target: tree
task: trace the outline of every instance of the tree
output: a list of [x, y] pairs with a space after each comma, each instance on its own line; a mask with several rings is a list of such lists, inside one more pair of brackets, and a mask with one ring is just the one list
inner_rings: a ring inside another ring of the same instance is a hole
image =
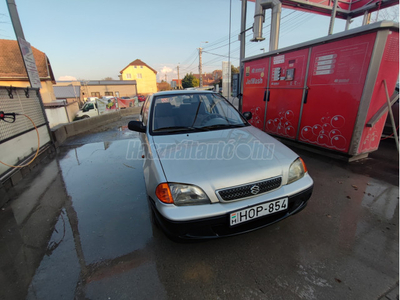
[[182, 80], [182, 86], [184, 89], [187, 88], [194, 87], [198, 87], [199, 85], [199, 79], [197, 79], [191, 72], [190, 74], [186, 74], [184, 78]]
[[231, 66], [231, 74], [235, 74], [239, 73], [240, 70], [239, 67], [234, 67], [232, 64]]
[[233, 81], [233, 74], [238, 74], [240, 71], [239, 67], [234, 67], [232, 64], [231, 67], [231, 84]]
[[161, 81], [163, 82], [157, 84], [158, 86], [158, 91], [166, 91], [171, 90], [171, 85], [168, 83], [164, 81]]
[[193, 80], [193, 83], [194, 87], [199, 87], [200, 83], [199, 79], [195, 77]]

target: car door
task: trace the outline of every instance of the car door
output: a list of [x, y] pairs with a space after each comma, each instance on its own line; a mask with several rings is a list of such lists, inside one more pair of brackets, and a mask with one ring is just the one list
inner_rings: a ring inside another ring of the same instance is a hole
[[90, 117], [94, 117], [98, 115], [97, 105], [94, 103], [87, 103], [87, 109], [88, 109], [87, 113]]

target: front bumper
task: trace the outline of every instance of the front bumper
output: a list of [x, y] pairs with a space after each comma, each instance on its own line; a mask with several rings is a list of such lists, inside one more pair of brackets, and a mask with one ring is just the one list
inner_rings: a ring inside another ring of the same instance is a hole
[[[306, 206], [308, 201], [311, 196], [313, 189], [313, 185], [308, 188], [294, 195], [288, 196], [288, 209], [282, 212], [278, 212], [274, 214], [255, 219], [233, 227], [229, 227], [229, 213], [221, 216], [214, 217], [197, 220], [181, 221], [171, 221], [161, 215], [156, 209], [154, 200], [149, 197], [149, 201], [158, 223], [165, 232], [170, 236], [182, 239], [206, 239], [231, 236], [248, 232], [271, 225], [299, 212]], [[276, 199], [272, 199], [269, 201], [278, 200]]]

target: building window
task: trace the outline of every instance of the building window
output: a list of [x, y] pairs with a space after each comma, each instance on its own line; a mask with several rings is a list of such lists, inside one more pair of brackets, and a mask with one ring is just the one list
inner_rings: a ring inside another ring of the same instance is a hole
[[113, 96], [113, 92], [105, 92], [105, 96]]
[[137, 76], [138, 79], [141, 79], [142, 78], [142, 74], [140, 73], [138, 73]]
[[131, 74], [129, 72], [127, 75], [126, 73], [126, 78], [129, 79], [131, 79]]
[[143, 66], [140, 66], [140, 68], [143, 68]]
[[91, 96], [94, 97], [100, 97], [100, 93], [98, 92], [91, 92]]
[[134, 66], [134, 68], [137, 68], [137, 66]]

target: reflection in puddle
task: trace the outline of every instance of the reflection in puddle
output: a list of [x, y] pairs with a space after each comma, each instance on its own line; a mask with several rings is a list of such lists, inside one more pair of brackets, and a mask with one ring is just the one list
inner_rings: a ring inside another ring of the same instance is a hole
[[143, 173], [134, 170], [142, 170], [142, 160], [126, 160], [127, 141], [117, 141], [89, 144], [72, 150], [60, 161], [60, 165], [68, 194], [71, 198], [72, 203], [77, 215], [79, 231], [83, 250], [86, 262], [88, 264], [111, 258], [118, 257], [144, 247], [151, 237], [148, 209], [144, 185]]

